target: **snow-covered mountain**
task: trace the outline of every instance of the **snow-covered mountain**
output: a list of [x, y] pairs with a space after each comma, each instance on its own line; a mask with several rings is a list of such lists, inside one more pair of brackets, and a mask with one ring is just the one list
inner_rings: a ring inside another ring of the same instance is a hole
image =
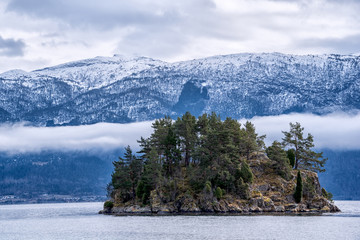
[[36, 125], [70, 125], [89, 124], [99, 122], [127, 122], [148, 120], [168, 115], [176, 117], [186, 111], [191, 111], [194, 115], [214, 111], [224, 117], [228, 116], [236, 118], [249, 117], [257, 115], [273, 115], [294, 112], [309, 112], [323, 114], [339, 110], [348, 111], [360, 108], [360, 56], [352, 55], [311, 55], [301, 56], [270, 53], [268, 54], [239, 54], [219, 56], [174, 63], [169, 63], [144, 57], [129, 57], [118, 55], [111, 57], [99, 57], [64, 64], [30, 72], [14, 70], [0, 74], [0, 122], [29, 121]]

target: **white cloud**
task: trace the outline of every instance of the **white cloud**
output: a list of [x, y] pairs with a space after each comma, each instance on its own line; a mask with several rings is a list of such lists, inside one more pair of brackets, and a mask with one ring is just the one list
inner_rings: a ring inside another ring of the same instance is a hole
[[37, 127], [27, 126], [23, 124], [9, 125], [4, 125], [0, 126], [0, 151], [11, 153], [38, 152], [45, 150], [54, 150], [58, 151], [77, 150], [83, 151], [102, 150], [115, 150], [129, 145], [135, 149], [138, 148], [137, 140], [142, 136], [146, 138], [150, 136], [151, 130], [151, 122], [142, 122], [138, 123], [122, 124], [102, 123], [91, 125], [56, 127]]
[[26, 45], [23, 57], [0, 56], [0, 72], [16, 68], [31, 70], [74, 60], [99, 56], [108, 56], [115, 53], [143, 55], [169, 61], [185, 60], [219, 54], [246, 52], [278, 52], [299, 54], [336, 53], [351, 54], [359, 51], [359, 45], [355, 40], [360, 34], [360, 2], [352, 0], [339, 1], [329, 0], [301, 0], [297, 1], [285, 0], [188, 0], [181, 1], [159, 0], [148, 1], [138, 0], [131, 1], [121, 0], [88, 1], [82, 0], [47, 1], [35, 0], [5, 0], [0, 2], [0, 32], [3, 39], [21, 39]]
[[[77, 150], [85, 151], [100, 150], [106, 151], [111, 150], [115, 150], [130, 145], [134, 150], [139, 148], [137, 141], [141, 136], [145, 138], [149, 137], [152, 131], [151, 122], [141, 122], [128, 124], [100, 123], [92, 125], [57, 127], [32, 127], [21, 124], [0, 126], [0, 151], [11, 153], [38, 152], [44, 150], [54, 150], [58, 151]], [[283, 135], [281, 131], [289, 131], [289, 122], [300, 122], [305, 129], [305, 134], [309, 133], [313, 134], [315, 142], [317, 148], [326, 148], [340, 150], [360, 150], [360, 112], [352, 115], [341, 113], [319, 116], [311, 114], [294, 114], [274, 116], [258, 117], [249, 120], [255, 124], [258, 134], [267, 134], [266, 144], [269, 145], [275, 140], [281, 141]], [[247, 121], [243, 119], [239, 121], [243, 123]]]
[[[289, 131], [289, 122], [299, 122], [304, 129], [305, 136], [308, 132], [314, 136], [315, 148], [326, 148], [340, 150], [345, 150], [360, 149], [360, 112], [358, 112], [353, 114], [335, 113], [323, 116], [320, 116], [312, 114], [303, 114], [297, 113], [285, 115], [260, 117], [255, 117], [249, 120], [255, 125], [258, 134], [267, 134], [266, 143], [267, 147], [275, 140], [281, 141], [283, 136], [282, 131]], [[246, 120], [241, 120], [243, 124]]]

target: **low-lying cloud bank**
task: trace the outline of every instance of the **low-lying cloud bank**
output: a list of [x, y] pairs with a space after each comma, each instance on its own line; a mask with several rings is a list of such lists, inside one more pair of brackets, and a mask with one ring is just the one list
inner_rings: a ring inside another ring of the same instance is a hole
[[[337, 113], [321, 116], [310, 114], [301, 114], [297, 113], [277, 116], [255, 117], [249, 120], [255, 125], [257, 133], [267, 135], [266, 142], [267, 147], [275, 140], [281, 141], [283, 137], [282, 131], [289, 131], [290, 129], [289, 122], [299, 122], [304, 129], [305, 137], [309, 132], [314, 136], [315, 148], [327, 148], [337, 150], [356, 150], [360, 149], [360, 112], [351, 114], [341, 113]], [[239, 121], [243, 123], [247, 120], [242, 119]]]
[[141, 136], [145, 137], [149, 137], [152, 131], [151, 122], [141, 122], [139, 123], [122, 124], [106, 123], [100, 123], [91, 125], [75, 126], [53, 127], [37, 127], [27, 126], [23, 124], [9, 125], [4, 125], [0, 126], [0, 152], [14, 153], [37, 152], [45, 150], [68, 151], [115, 150], [129, 145], [136, 148], [137, 142]]
[[[136, 141], [141, 137], [149, 137], [152, 131], [151, 122], [143, 122], [126, 124], [100, 123], [92, 125], [56, 127], [33, 127], [22, 124], [8, 125], [0, 125], [0, 152], [15, 153], [38, 152], [45, 150], [66, 151], [83, 151], [100, 150], [105, 151], [118, 149], [130, 145], [133, 149], [138, 149], [138, 145]], [[249, 120], [254, 123], [258, 134], [267, 134], [266, 144], [269, 145], [275, 140], [281, 141], [283, 135], [281, 131], [289, 131], [289, 122], [300, 122], [305, 129], [305, 135], [309, 132], [314, 135], [316, 148], [328, 148], [336, 150], [356, 150], [360, 149], [360, 112], [353, 114], [338, 113], [323, 116], [319, 116], [311, 114], [292, 114], [275, 116], [255, 117]], [[247, 120], [243, 119], [239, 121], [243, 123]]]

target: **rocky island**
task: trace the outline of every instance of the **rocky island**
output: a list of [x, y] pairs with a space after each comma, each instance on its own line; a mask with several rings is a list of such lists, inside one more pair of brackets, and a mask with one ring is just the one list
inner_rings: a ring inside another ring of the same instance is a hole
[[235, 120], [230, 118], [222, 121], [220, 117], [214, 113], [209, 115], [205, 114], [197, 119], [188, 112], [174, 122], [167, 117], [155, 121], [153, 125], [154, 131], [150, 138], [139, 140], [141, 150], [137, 156], [133, 154], [131, 149], [127, 146], [125, 156], [114, 162], [115, 171], [112, 175], [112, 181], [108, 187], [110, 199], [104, 203], [104, 209], [99, 213], [116, 215], [139, 214], [169, 214], [230, 213], [319, 213], [340, 211], [331, 200], [332, 195], [320, 186], [317, 172], [325, 170], [324, 165], [327, 159], [312, 150], [313, 145], [313, 136], [309, 133], [307, 137], [303, 137], [303, 129], [299, 123], [290, 124], [290, 131], [285, 133], [281, 143], [276, 141], [269, 147], [265, 147], [264, 140], [265, 136], [258, 136], [252, 123], [248, 122], [243, 126]]

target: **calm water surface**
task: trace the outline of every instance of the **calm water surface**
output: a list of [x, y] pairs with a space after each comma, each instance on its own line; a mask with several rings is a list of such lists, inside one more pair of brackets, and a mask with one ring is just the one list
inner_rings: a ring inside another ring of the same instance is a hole
[[75, 203], [16, 205], [0, 205], [0, 239], [80, 239], [119, 239], [123, 240], [130, 239], [140, 240], [151, 239], [241, 239], [313, 239], [360, 239], [360, 201], [335, 201], [343, 212], [334, 214], [328, 214], [320, 216], [212, 216], [125, 216], [121, 217], [107, 216], [96, 214], [102, 207], [102, 203]]

